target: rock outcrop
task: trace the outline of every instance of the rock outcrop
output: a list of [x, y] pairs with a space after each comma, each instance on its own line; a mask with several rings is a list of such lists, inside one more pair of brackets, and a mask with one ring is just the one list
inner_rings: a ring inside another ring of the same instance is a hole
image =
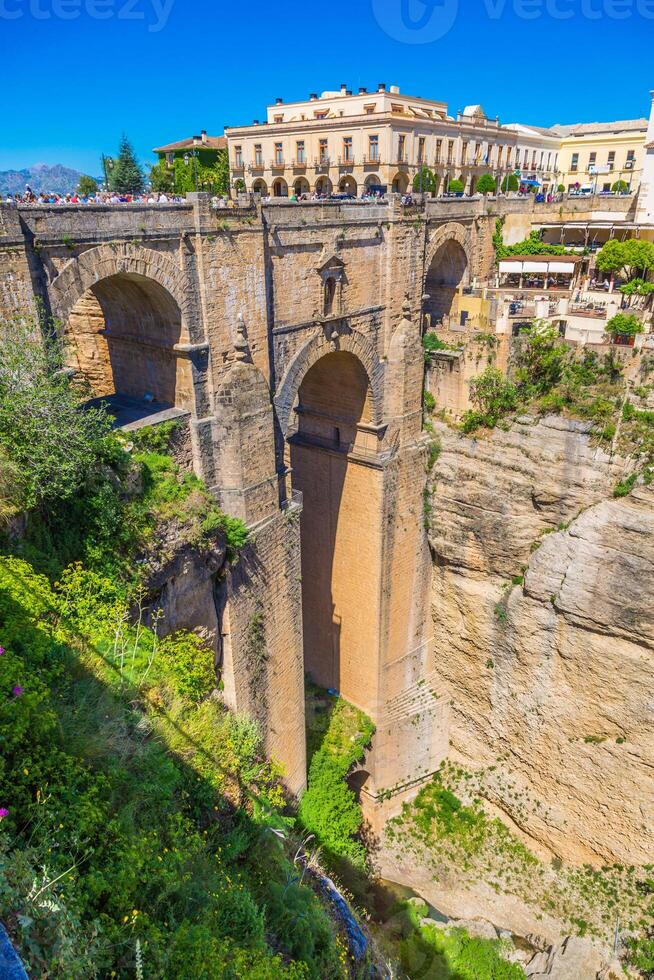
[[638, 484], [629, 496], [614, 500], [612, 490], [625, 471], [625, 462], [594, 446], [588, 424], [552, 417], [538, 421], [525, 416], [506, 430], [475, 440], [439, 426], [443, 450], [434, 471], [430, 541], [435, 566], [433, 578], [434, 670], [452, 701], [451, 755], [469, 769], [486, 769], [483, 792], [500, 814], [541, 857], [558, 856], [570, 862], [642, 864], [654, 860], [654, 842], [647, 831], [654, 819], [654, 736], [651, 711], [654, 695], [654, 489]]

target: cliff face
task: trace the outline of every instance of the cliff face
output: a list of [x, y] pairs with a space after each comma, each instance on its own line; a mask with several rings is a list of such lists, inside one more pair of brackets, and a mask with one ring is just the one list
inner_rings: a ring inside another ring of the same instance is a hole
[[654, 859], [654, 844], [646, 829], [654, 821], [654, 736], [652, 718], [654, 695], [654, 489], [638, 485], [630, 496], [613, 500], [612, 489], [623, 473], [624, 464], [592, 445], [587, 425], [551, 416], [539, 421], [524, 416], [507, 431], [476, 440], [439, 427], [443, 450], [434, 472], [430, 540], [435, 565], [433, 578], [434, 668], [452, 702], [451, 755], [469, 769], [485, 769], [482, 793], [543, 857], [553, 853], [571, 862], [643, 864]]

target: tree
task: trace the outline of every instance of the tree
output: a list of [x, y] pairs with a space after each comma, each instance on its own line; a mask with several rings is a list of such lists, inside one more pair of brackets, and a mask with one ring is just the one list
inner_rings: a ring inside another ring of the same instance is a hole
[[246, 187], [245, 181], [241, 178], [237, 178], [234, 182], [234, 189], [240, 193], [245, 191]]
[[518, 401], [517, 391], [514, 385], [506, 379], [502, 372], [494, 367], [488, 366], [480, 376], [473, 378], [470, 384], [470, 398], [476, 410], [465, 412], [462, 421], [463, 432], [471, 432], [479, 426], [483, 425], [493, 428], [503, 416], [517, 407]]
[[95, 179], [87, 175], [81, 175], [79, 181], [77, 189], [77, 195], [84, 197], [89, 197], [95, 195], [98, 190], [98, 185]]
[[568, 346], [560, 339], [557, 329], [548, 321], [535, 319], [532, 323], [524, 345], [518, 353], [516, 377], [519, 391], [527, 398], [546, 394], [561, 380], [568, 353]]
[[654, 267], [654, 243], [637, 239], [629, 239], [622, 241], [612, 239], [605, 243], [597, 256], [596, 262], [597, 268], [604, 272], [614, 273], [623, 273], [627, 279], [633, 279], [640, 275], [644, 280], [648, 279], [649, 273]]
[[16, 317], [0, 322], [0, 458], [5, 457], [18, 478], [12, 483], [10, 504], [19, 509], [29, 509], [73, 496], [91, 471], [95, 468], [111, 422], [104, 410], [80, 407], [85, 393], [64, 368], [60, 344], [53, 338], [52, 325], [48, 326], [48, 336], [44, 336], [39, 325], [33, 318]]
[[621, 194], [626, 193], [629, 189], [628, 184], [624, 180], [620, 179], [613, 184], [611, 188], [612, 192]]
[[229, 158], [227, 149], [220, 149], [217, 156], [217, 160], [214, 166], [216, 174], [216, 193], [223, 195], [228, 194], [229, 188], [230, 175], [229, 168]]
[[448, 191], [455, 194], [462, 194], [464, 190], [464, 183], [460, 180], [455, 178], [449, 182]]
[[560, 183], [557, 187], [557, 191], [560, 193], [564, 193], [565, 191], [565, 187], [564, 185]]
[[505, 193], [508, 191], [517, 191], [519, 187], [519, 183], [518, 179], [515, 174], [509, 174], [503, 179], [501, 186], [501, 190]]
[[489, 173], [481, 175], [476, 185], [476, 192], [481, 194], [494, 193], [496, 190], [496, 179]]
[[149, 178], [152, 190], [158, 193], [171, 193], [175, 191], [174, 182], [174, 175], [172, 171], [164, 160], [160, 160], [159, 162], [151, 167]]
[[642, 306], [648, 306], [651, 298], [654, 293], [654, 283], [646, 281], [639, 277], [637, 277], [620, 286], [619, 290], [623, 295], [627, 296], [629, 305], [641, 305], [642, 298], [645, 297]]
[[611, 239], [603, 245], [596, 258], [596, 267], [603, 272], [614, 273], [619, 271], [624, 267], [625, 259], [624, 243], [615, 239]]
[[109, 185], [111, 190], [123, 194], [137, 194], [143, 191], [145, 183], [143, 171], [138, 163], [133, 149], [127, 137], [123, 136], [120, 143], [118, 156], [109, 175]]
[[622, 313], [618, 313], [607, 322], [607, 332], [614, 338], [618, 336], [632, 337], [644, 331], [644, 326], [641, 320], [633, 314]]
[[437, 179], [431, 168], [424, 166], [415, 174], [413, 181], [413, 192], [422, 192], [432, 194], [436, 193]]

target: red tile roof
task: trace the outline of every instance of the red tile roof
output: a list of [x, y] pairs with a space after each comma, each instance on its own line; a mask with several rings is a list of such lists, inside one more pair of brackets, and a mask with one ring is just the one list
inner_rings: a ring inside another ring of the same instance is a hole
[[195, 147], [207, 149], [223, 149], [227, 148], [227, 141], [225, 137], [219, 137], [205, 136], [204, 140], [200, 137], [191, 137], [159, 147], [153, 149], [153, 153], [167, 153], [180, 150], [191, 149]]

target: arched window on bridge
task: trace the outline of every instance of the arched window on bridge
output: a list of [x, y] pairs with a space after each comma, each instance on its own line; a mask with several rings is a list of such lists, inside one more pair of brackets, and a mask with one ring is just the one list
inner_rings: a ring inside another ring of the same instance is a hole
[[334, 311], [334, 306], [336, 294], [336, 279], [332, 276], [330, 276], [325, 279], [324, 286], [324, 315], [327, 316], [331, 315]]

